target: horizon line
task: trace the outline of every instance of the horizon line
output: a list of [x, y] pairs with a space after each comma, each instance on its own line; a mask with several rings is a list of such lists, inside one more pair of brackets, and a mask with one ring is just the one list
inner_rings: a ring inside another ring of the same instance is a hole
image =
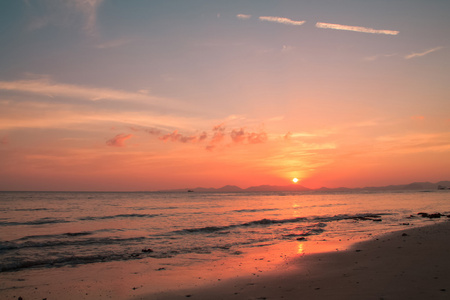
[[[351, 187], [339, 186], [341, 187], [332, 187], [332, 188], [324, 186], [317, 188], [309, 188], [305, 186], [298, 184], [293, 183], [286, 185], [275, 185], [265, 184], [243, 188], [236, 185], [225, 185], [217, 188], [213, 187], [201, 187], [199, 186], [195, 188], [176, 188], [153, 190], [108, 190], [110, 191], [104, 190], [0, 190], [0, 193], [15, 192], [37, 192], [60, 193], [65, 193], [63, 192], [72, 193], [144, 193], [150, 193], [161, 192], [159, 193], [170, 192], [195, 191], [195, 189], [218, 190], [227, 187], [237, 187], [242, 191], [230, 191], [233, 192], [271, 192], [269, 191], [248, 191], [248, 189], [261, 187], [266, 186], [278, 188], [287, 187], [293, 187], [297, 186], [300, 188], [308, 189], [300, 191], [290, 190], [284, 190], [287, 192], [297, 192], [320, 191], [324, 189], [333, 190], [342, 189], [353, 190], [357, 190], [373, 188], [380, 188], [395, 187], [406, 186], [419, 183], [426, 184], [426, 183], [431, 184], [438, 185], [442, 182], [448, 182], [450, 185], [450, 180], [441, 180], [437, 182], [423, 181], [416, 181], [404, 184], [393, 184], [377, 186]], [[275, 192], [283, 192], [283, 190], [279, 190]], [[444, 187], [446, 188], [450, 190], [450, 187]]]

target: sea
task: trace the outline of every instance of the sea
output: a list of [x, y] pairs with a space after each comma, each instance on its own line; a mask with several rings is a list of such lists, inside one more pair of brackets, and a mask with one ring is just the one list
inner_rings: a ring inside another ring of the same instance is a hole
[[[386, 233], [413, 227], [423, 226], [447, 220], [450, 213], [450, 191], [434, 191], [356, 192], [244, 192], [239, 193], [101, 192], [0, 192], [0, 273], [8, 273], [18, 277], [32, 270], [50, 270], [62, 268], [104, 264], [113, 262], [126, 263], [138, 261], [150, 263], [153, 271], [200, 268], [202, 264], [220, 259], [243, 257], [254, 248], [261, 252], [280, 244], [335, 243], [339, 241], [356, 242]], [[417, 213], [438, 213], [444, 215], [440, 218], [423, 217]], [[164, 262], [163, 268], [158, 262]]]

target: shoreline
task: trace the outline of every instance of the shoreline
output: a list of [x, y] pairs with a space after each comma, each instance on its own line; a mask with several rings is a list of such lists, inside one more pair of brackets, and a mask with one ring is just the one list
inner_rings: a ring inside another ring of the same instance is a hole
[[310, 254], [296, 257], [292, 259], [289, 270], [268, 272], [258, 277], [241, 277], [202, 287], [169, 291], [161, 293], [136, 296], [131, 299], [163, 300], [182, 299], [265, 299], [375, 299], [447, 299], [450, 295], [450, 244], [448, 240], [450, 233], [450, 221], [445, 221], [423, 227], [409, 228], [393, 232], [353, 245], [345, 251]]
[[176, 269], [167, 268], [169, 261], [161, 260], [142, 260], [123, 262], [99, 263], [74, 267], [68, 266], [52, 269], [37, 269], [26, 272], [0, 272], [0, 295], [5, 299], [56, 299], [133, 299], [154, 300], [191, 299], [316, 299], [366, 299], [370, 300], [409, 299], [448, 299], [450, 291], [450, 249], [450, 220], [441, 221], [424, 226], [399, 228], [392, 232], [378, 235], [369, 235], [360, 241], [351, 240], [327, 241], [290, 241], [280, 244], [249, 249], [243, 256], [229, 257], [207, 262], [200, 254], [197, 259], [202, 263], [195, 268], [189, 265], [178, 265]]

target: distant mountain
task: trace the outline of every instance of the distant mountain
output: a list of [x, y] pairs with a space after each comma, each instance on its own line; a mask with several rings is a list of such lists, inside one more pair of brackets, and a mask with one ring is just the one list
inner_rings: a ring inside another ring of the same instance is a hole
[[167, 190], [162, 191], [165, 192], [185, 192], [189, 191], [198, 192], [208, 193], [215, 192], [242, 192], [245, 190], [237, 186], [231, 185], [226, 185], [226, 186], [219, 188], [206, 188], [202, 187], [181, 189]]
[[437, 183], [423, 182], [416, 182], [404, 185], [394, 185], [374, 187], [354, 188], [347, 188], [343, 187], [337, 188], [329, 188], [323, 187], [317, 190], [322, 191], [391, 191], [410, 190], [414, 191], [421, 190], [429, 190], [446, 189], [450, 189], [450, 181], [441, 181]]
[[202, 187], [170, 190], [165, 190], [162, 192], [185, 192], [189, 191], [205, 193], [220, 192], [224, 193], [249, 192], [269, 192], [292, 191], [319, 191], [334, 192], [357, 191], [388, 191], [411, 190], [425, 190], [450, 189], [450, 181], [441, 181], [436, 183], [424, 182], [416, 182], [404, 185], [394, 185], [375, 187], [353, 188], [340, 187], [338, 188], [330, 188], [324, 187], [317, 189], [310, 189], [300, 185], [294, 184], [283, 186], [266, 185], [254, 186], [243, 189], [234, 185], [227, 185], [220, 188], [204, 188]]
[[394, 185], [379, 187], [366, 187], [362, 189], [364, 190], [435, 190], [439, 188], [437, 187], [443, 187], [446, 189], [450, 188], [450, 181], [441, 181], [437, 183], [423, 182], [416, 182], [404, 185]]
[[244, 191], [251, 192], [271, 191], [310, 191], [311, 189], [305, 187], [300, 185], [292, 184], [291, 185], [281, 186], [266, 185], [254, 186], [244, 189]]

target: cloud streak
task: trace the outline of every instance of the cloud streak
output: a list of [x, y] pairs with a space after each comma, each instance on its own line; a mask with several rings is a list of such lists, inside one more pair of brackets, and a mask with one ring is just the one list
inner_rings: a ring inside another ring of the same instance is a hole
[[42, 16], [35, 15], [32, 19], [29, 25], [29, 30], [38, 30], [47, 26], [47, 25], [62, 26], [73, 26], [73, 24], [81, 24], [83, 31], [88, 35], [94, 36], [97, 35], [97, 19], [98, 9], [104, 0], [67, 0], [63, 1], [57, 0], [49, 0], [45, 1], [41, 1], [45, 4], [35, 4], [36, 1], [27, 1], [25, 2], [34, 15], [36, 11], [41, 11], [42, 5], [47, 9], [46, 14]]
[[130, 134], [119, 134], [114, 137], [108, 140], [106, 143], [108, 146], [119, 147], [124, 147], [125, 145], [125, 141], [129, 139], [134, 135]]
[[191, 111], [193, 106], [173, 99], [153, 96], [144, 90], [136, 91], [137, 92], [107, 88], [78, 85], [55, 82], [44, 76], [42, 78], [27, 80], [5, 81], [0, 81], [0, 91], [8, 91], [31, 94], [61, 100], [73, 99], [93, 102], [102, 100], [123, 102], [122, 101], [146, 104], [161, 108], [172, 108], [178, 110], [184, 110]]
[[371, 28], [359, 26], [353, 26], [337, 24], [318, 22], [314, 25], [318, 28], [339, 30], [350, 31], [366, 33], [379, 34], [391, 35], [395, 35], [399, 34], [399, 31], [387, 30], [379, 30]]
[[178, 130], [174, 130], [172, 133], [168, 133], [158, 138], [164, 142], [169, 141], [185, 143], [195, 143], [200, 142], [206, 139], [207, 138], [207, 134], [206, 132], [200, 133], [202, 134], [196, 135], [186, 136], [179, 133]]
[[236, 17], [240, 19], [247, 20], [245, 19], [250, 19], [251, 17], [251, 15], [243, 14], [237, 14]]
[[[316, 22], [315, 27], [323, 29], [329, 29], [349, 31], [365, 33], [379, 34], [392, 35], [398, 35], [400, 31], [382, 29], [382, 30], [370, 28], [368, 27], [337, 24], [321, 22]], [[300, 26], [307, 22], [304, 20], [298, 21], [283, 17], [273, 16], [260, 16], [257, 18], [261, 21], [264, 21], [277, 23], [287, 25]], [[249, 19], [253, 16], [244, 14], [239, 14], [235, 16], [240, 19], [245, 20]]]
[[417, 57], [421, 57], [434, 52], [440, 50], [444, 48], [442, 47], [436, 47], [431, 49], [430, 49], [423, 52], [417, 53], [413, 53], [406, 56], [405, 55], [405, 59], [409, 59]]
[[263, 131], [259, 132], [246, 132], [244, 128], [239, 128], [241, 129], [233, 129], [229, 134], [231, 138], [234, 143], [242, 143], [247, 142], [251, 144], [263, 143], [267, 141], [268, 137], [266, 132]]
[[248, 131], [244, 128], [227, 129], [223, 123], [213, 127], [209, 133], [205, 131], [192, 135], [185, 135], [176, 130], [172, 132], [162, 135], [154, 129], [151, 134], [159, 136], [158, 139], [164, 142], [175, 142], [196, 144], [197, 143], [206, 143], [205, 149], [210, 151], [220, 146], [230, 146], [234, 144], [236, 145], [255, 144], [264, 143], [268, 141], [268, 135], [264, 130], [256, 131]]
[[414, 115], [416, 116], [411, 116], [411, 119], [417, 121], [422, 121], [426, 118], [424, 116], [420, 115]]
[[85, 24], [84, 28], [88, 34], [95, 34], [96, 31], [97, 13], [98, 8], [103, 1], [104, 0], [86, 0], [84, 1], [74, 1], [76, 6], [78, 10], [82, 12], [85, 17]]
[[96, 45], [95, 48], [100, 49], [105, 49], [116, 48], [129, 43], [133, 40], [125, 38], [119, 38], [121, 39], [117, 39], [104, 42]]
[[52, 97], [56, 96], [75, 97], [95, 101], [104, 99], [113, 100], [151, 100], [150, 96], [139, 93], [129, 92], [118, 90], [102, 88], [86, 87], [77, 85], [65, 84], [53, 82], [46, 78], [41, 79], [10, 81], [0, 81], [0, 90], [24, 92], [29, 93], [33, 93]]
[[260, 15], [259, 20], [264, 21], [273, 22], [287, 25], [291, 25], [298, 26], [302, 25], [307, 21], [295, 21], [288, 18], [272, 16], [261, 16]]

